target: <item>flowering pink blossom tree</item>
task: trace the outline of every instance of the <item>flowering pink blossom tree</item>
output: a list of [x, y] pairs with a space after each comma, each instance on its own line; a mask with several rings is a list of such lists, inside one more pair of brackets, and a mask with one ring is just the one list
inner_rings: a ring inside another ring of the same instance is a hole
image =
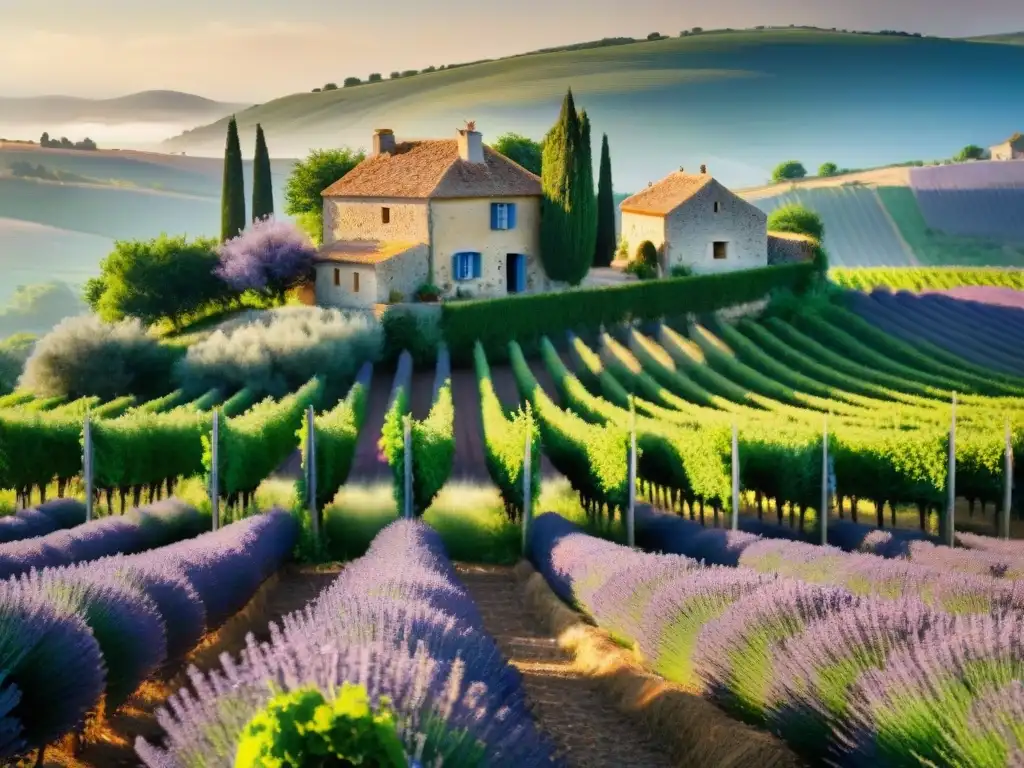
[[214, 272], [233, 288], [239, 291], [252, 290], [282, 302], [288, 289], [309, 277], [317, 250], [306, 235], [289, 222], [268, 217], [253, 223], [236, 237], [227, 241], [217, 249], [220, 263]]

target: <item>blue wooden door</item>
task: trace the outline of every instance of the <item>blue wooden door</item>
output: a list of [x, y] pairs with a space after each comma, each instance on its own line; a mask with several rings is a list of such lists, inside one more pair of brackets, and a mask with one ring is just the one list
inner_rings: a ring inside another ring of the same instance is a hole
[[516, 265], [516, 292], [523, 292], [526, 290], [527, 282], [526, 259], [525, 255], [521, 254], [517, 254]]

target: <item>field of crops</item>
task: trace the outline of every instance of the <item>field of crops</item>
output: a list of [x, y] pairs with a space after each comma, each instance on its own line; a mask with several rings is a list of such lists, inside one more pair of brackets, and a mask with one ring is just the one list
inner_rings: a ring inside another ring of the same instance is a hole
[[924, 267], [920, 268], [895, 268], [829, 269], [829, 280], [843, 288], [864, 291], [880, 288], [892, 290], [925, 291], [942, 291], [952, 295], [968, 297], [976, 291], [990, 299], [995, 296], [1003, 296], [1011, 304], [1016, 302], [1024, 289], [1024, 270], [997, 268]]
[[801, 189], [770, 197], [751, 200], [754, 204], [769, 214], [782, 205], [797, 203], [818, 212], [826, 230], [824, 243], [833, 266], [842, 267], [905, 266], [917, 263], [913, 254], [905, 247], [873, 189], [854, 187], [835, 187], [818, 189]]
[[929, 227], [951, 235], [1009, 241], [1024, 241], [1024, 220], [1019, 213], [1024, 207], [1024, 163], [990, 161], [910, 169], [910, 182], [919, 207]]
[[[51, 744], [58, 754], [85, 750], [168, 670], [196, 663], [190, 693], [164, 689], [145, 729], [118, 733], [146, 766], [259, 766], [308, 720], [302, 748], [347, 759], [366, 756], [422, 766], [678, 765], [597, 698], [539, 671], [563, 657], [511, 666], [526, 630], [508, 617], [523, 612], [502, 572], [492, 579], [455, 570], [440, 536], [422, 521], [396, 522], [377, 534], [367, 552], [288, 610], [270, 611], [244, 655], [218, 667], [193, 655], [223, 627], [243, 619], [295, 557], [316, 560], [334, 497], [355, 482], [383, 481], [393, 492], [392, 515], [424, 519], [453, 477], [481, 479], [499, 494], [507, 526], [527, 521], [527, 553], [555, 593], [640, 652], [639, 661], [678, 690], [710, 699], [735, 718], [734, 728], [709, 728], [698, 738], [770, 741], [765, 765], [799, 765], [796, 756], [841, 764], [1014, 766], [1024, 745], [1000, 724], [1021, 721], [1024, 548], [994, 533], [1022, 533], [1019, 500], [1006, 510], [1007, 481], [1020, 482], [1024, 443], [1024, 327], [1017, 310], [942, 296], [853, 292], [851, 305], [809, 303], [797, 313], [727, 324], [716, 319], [612, 329], [593, 336], [546, 339], [536, 359], [510, 343], [508, 366], [492, 366], [478, 344], [472, 370], [453, 370], [445, 348], [424, 371], [405, 353], [392, 371], [365, 366], [338, 400], [336, 383], [315, 378], [285, 397], [262, 400], [252, 392], [170, 393], [159, 400], [67, 401], [19, 393], [0, 399], [0, 488], [14, 493], [23, 508], [0, 523], [0, 630], [9, 648], [0, 678], [0, 756], [8, 759]], [[568, 481], [586, 512], [588, 530], [614, 537], [632, 497], [645, 494], [652, 507], [636, 509], [636, 541], [653, 556], [585, 535], [561, 516], [530, 516], [554, 473]], [[274, 475], [294, 484], [300, 504], [290, 511], [256, 509], [254, 495]], [[174, 496], [191, 477], [217, 490], [219, 516]], [[733, 502], [732, 429], [736, 430], [739, 532], [721, 530]], [[86, 478], [95, 492], [90, 522], [81, 501]], [[333, 728], [342, 721], [360, 737], [341, 741]], [[955, 441], [949, 436], [953, 393], [957, 397]], [[825, 514], [829, 547], [817, 544]], [[631, 473], [631, 435], [636, 444], [635, 487]], [[920, 331], [938, 327], [945, 343]], [[830, 503], [821, 508], [823, 473]]]

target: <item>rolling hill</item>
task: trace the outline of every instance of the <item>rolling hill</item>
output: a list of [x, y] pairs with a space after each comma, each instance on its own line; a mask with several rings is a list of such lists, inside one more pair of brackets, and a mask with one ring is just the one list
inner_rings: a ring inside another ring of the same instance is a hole
[[32, 97], [0, 97], [0, 124], [7, 126], [22, 124], [44, 124], [142, 122], [172, 122], [214, 120], [242, 109], [249, 105], [218, 102], [192, 94], [173, 91], [146, 91], [110, 99], [91, 99], [59, 95]]
[[[116, 239], [151, 238], [161, 234], [215, 235], [219, 232], [222, 160], [131, 151], [42, 149], [32, 145], [0, 143], [0, 306], [10, 299], [18, 285], [47, 282], [53, 278], [76, 284], [98, 273], [100, 260], [110, 252]], [[91, 179], [91, 183], [66, 183], [14, 177], [4, 171], [17, 162], [28, 162], [47, 170]], [[284, 210], [284, 183], [295, 160], [280, 159], [272, 161], [276, 211]], [[244, 162], [248, 201], [251, 197], [251, 161]]]
[[1024, 225], [1019, 212], [1024, 209], [1024, 162], [983, 161], [916, 167], [887, 168], [743, 190], [738, 193], [768, 212], [786, 203], [799, 203], [818, 212], [826, 228], [825, 244], [834, 266], [904, 266], [919, 265], [1024, 267]]
[[[1017, 74], [1024, 68], [1024, 48], [958, 40], [860, 34], [794, 29], [711, 33], [577, 50], [531, 54], [317, 93], [294, 93], [237, 113], [244, 146], [251, 142], [256, 122], [261, 122], [273, 147], [288, 155], [303, 155], [309, 148], [345, 145], [368, 146], [373, 127], [391, 127], [401, 137], [450, 135], [467, 119], [475, 119], [487, 141], [508, 130], [540, 138], [555, 119], [560, 100], [569, 86], [591, 116], [595, 134], [608, 133], [617, 185], [621, 189], [636, 189], [678, 167], [706, 163], [717, 178], [732, 187], [764, 183], [776, 162], [796, 155], [811, 168], [829, 160], [847, 167], [872, 167], [920, 157], [947, 157], [967, 143], [990, 144], [1019, 129], [1024, 83]], [[221, 120], [174, 137], [164, 144], [168, 150], [211, 155], [221, 152], [226, 122]]]

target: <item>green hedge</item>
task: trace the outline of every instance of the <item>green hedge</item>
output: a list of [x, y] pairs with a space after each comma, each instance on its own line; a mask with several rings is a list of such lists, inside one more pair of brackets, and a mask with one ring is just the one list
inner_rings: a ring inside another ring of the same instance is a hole
[[516, 341], [520, 346], [537, 344], [543, 336], [558, 336], [564, 331], [596, 330], [602, 326], [609, 327], [632, 320], [649, 320], [689, 313], [699, 314], [762, 299], [773, 290], [786, 289], [801, 292], [813, 277], [814, 269], [810, 262], [708, 275], [662, 279], [616, 286], [480, 300], [444, 303], [441, 310], [441, 331], [453, 357], [459, 361], [472, 361], [474, 345], [479, 339], [488, 355], [504, 358], [509, 341]]

